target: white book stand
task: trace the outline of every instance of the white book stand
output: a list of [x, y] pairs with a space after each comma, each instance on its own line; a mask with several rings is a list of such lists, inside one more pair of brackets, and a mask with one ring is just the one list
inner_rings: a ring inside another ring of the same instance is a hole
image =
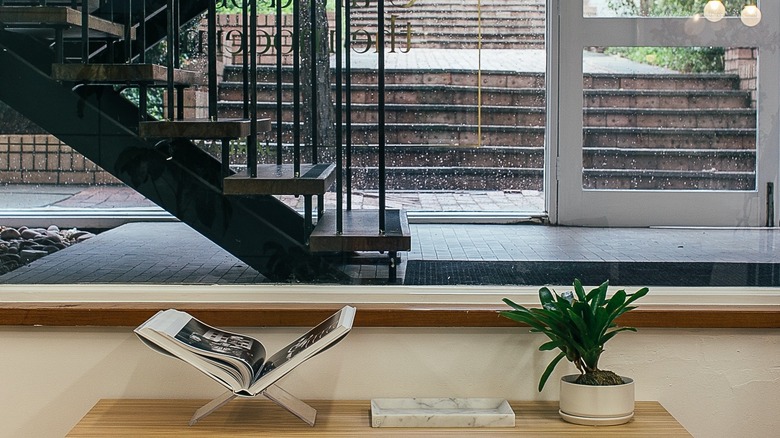
[[[311, 426], [314, 426], [316, 418], [317, 411], [309, 405], [289, 393], [274, 383], [259, 393], [296, 416]], [[240, 396], [230, 391], [226, 392], [212, 400], [197, 410], [189, 422], [190, 426], [194, 425], [201, 419], [218, 409], [233, 399]]]

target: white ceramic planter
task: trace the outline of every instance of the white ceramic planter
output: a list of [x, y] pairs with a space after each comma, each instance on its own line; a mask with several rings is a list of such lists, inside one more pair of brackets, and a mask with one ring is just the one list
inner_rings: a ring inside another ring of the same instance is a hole
[[566, 421], [577, 424], [592, 425], [614, 425], [626, 423], [633, 417], [635, 396], [633, 379], [622, 377], [626, 384], [620, 385], [600, 386], [582, 385], [573, 383], [579, 375], [568, 375], [561, 378], [560, 389], [560, 415]]

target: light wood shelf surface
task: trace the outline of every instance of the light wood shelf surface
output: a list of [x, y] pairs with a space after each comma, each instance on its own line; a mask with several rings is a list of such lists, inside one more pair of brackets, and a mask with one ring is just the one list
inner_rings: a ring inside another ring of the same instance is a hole
[[131, 437], [154, 436], [199, 437], [235, 437], [239, 436], [266, 437], [308, 437], [416, 436], [435, 437], [471, 436], [554, 437], [688, 437], [692, 436], [657, 402], [637, 402], [634, 419], [626, 425], [599, 427], [572, 425], [561, 420], [557, 412], [557, 402], [511, 402], [516, 415], [516, 428], [461, 428], [457, 429], [429, 428], [371, 428], [370, 423], [370, 403], [366, 401], [308, 401], [318, 411], [316, 425], [312, 428], [269, 401], [258, 399], [236, 399], [191, 427], [186, 425], [194, 411], [204, 404], [207, 400], [181, 400], [105, 399], [99, 401], [71, 431], [69, 437]]

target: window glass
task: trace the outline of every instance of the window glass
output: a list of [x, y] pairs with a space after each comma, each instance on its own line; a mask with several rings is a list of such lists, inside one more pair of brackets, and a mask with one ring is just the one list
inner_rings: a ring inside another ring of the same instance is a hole
[[697, 47], [611, 47], [593, 49], [584, 53], [583, 164], [583, 187], [589, 189], [705, 190], [756, 190], [756, 76], [757, 50], [749, 48]]

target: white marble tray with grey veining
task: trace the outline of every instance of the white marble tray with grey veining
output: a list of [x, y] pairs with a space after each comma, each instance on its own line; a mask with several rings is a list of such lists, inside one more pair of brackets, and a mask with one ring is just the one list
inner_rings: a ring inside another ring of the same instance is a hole
[[371, 427], [515, 427], [515, 414], [508, 402], [504, 399], [488, 398], [384, 398], [371, 400]]

